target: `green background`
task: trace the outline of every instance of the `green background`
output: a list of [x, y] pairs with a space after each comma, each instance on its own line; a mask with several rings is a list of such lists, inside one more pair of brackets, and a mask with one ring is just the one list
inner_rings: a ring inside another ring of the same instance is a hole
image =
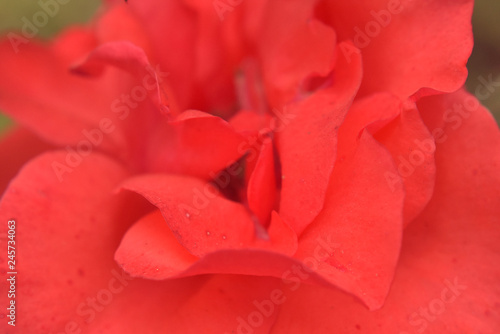
[[[468, 88], [472, 93], [482, 83], [477, 79], [481, 77], [486, 79], [490, 76], [500, 82], [500, 26], [499, 22], [500, 6], [500, 0], [476, 0], [473, 22], [475, 41], [475, 48], [468, 64], [469, 70]], [[68, 3], [60, 6], [58, 14], [51, 18], [46, 26], [40, 29], [38, 36], [44, 38], [48, 38], [70, 23], [82, 23], [88, 21], [99, 6], [100, 0], [70, 0]], [[21, 20], [24, 15], [29, 18], [40, 9], [37, 0], [0, 0], [0, 33], [6, 33], [12, 31], [20, 30], [23, 24]], [[492, 111], [498, 121], [500, 121], [500, 89], [497, 88], [489, 98], [480, 101]], [[6, 117], [0, 114], [0, 132], [12, 124]]]

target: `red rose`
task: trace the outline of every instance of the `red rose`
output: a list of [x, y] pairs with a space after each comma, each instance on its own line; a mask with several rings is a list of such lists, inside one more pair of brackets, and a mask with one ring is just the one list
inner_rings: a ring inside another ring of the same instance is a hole
[[361, 2], [278, 0], [274, 1], [196, 0], [109, 2], [103, 15], [90, 27], [73, 27], [46, 45], [21, 33], [7, 35], [0, 45], [0, 107], [21, 126], [6, 135], [1, 143], [3, 195], [0, 205], [2, 252], [2, 333], [397, 333], [498, 333], [499, 323], [499, 209], [500, 132], [489, 112], [471, 95], [461, 88], [467, 75], [465, 64], [472, 48], [470, 20], [473, 1], [374, 0]]

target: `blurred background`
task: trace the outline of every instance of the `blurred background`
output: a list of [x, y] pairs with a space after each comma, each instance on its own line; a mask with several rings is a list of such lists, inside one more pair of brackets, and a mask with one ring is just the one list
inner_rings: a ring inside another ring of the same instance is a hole
[[[477, 87], [481, 86], [484, 80], [488, 81], [492, 79], [500, 83], [500, 0], [476, 0], [473, 21], [473, 25], [475, 40], [475, 47], [468, 64], [469, 76], [466, 86], [473, 94]], [[101, 0], [74, 0], [60, 6], [58, 14], [51, 18], [46, 26], [40, 29], [38, 36], [45, 38], [49, 38], [67, 25], [74, 23], [83, 23], [89, 20], [97, 9]], [[22, 18], [25, 16], [31, 18], [40, 8], [37, 0], [0, 0], [0, 34], [5, 34], [12, 31], [19, 31], [23, 25]], [[480, 99], [482, 103], [490, 109], [500, 124], [500, 89], [496, 89], [490, 94], [483, 93], [487, 98]], [[9, 119], [0, 114], [0, 132], [13, 124]]]

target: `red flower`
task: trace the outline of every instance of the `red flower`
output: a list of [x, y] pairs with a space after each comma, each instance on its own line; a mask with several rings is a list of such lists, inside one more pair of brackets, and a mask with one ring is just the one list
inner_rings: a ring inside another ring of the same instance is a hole
[[2, 143], [2, 185], [5, 189], [0, 205], [2, 249], [15, 244], [14, 256], [2, 261], [2, 301], [4, 317], [0, 326], [5, 333], [429, 333], [498, 333], [499, 292], [495, 285], [499, 280], [499, 195], [500, 133], [491, 115], [462, 86], [467, 74], [465, 64], [472, 48], [470, 20], [472, 1], [365, 1], [359, 2], [278, 0], [274, 1], [189, 0], [164, 2], [143, 0], [107, 4], [105, 13], [90, 27], [73, 27], [46, 45], [20, 34], [8, 34], [0, 46], [0, 107], [22, 126], [6, 135]]

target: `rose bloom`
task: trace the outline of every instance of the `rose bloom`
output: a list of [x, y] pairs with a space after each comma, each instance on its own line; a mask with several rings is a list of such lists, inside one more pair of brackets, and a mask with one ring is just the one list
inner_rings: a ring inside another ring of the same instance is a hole
[[[5, 34], [0, 45], [0, 108], [17, 123], [1, 140], [2, 171], [1, 176], [1, 333], [45, 334], [104, 333], [130, 334], [169, 333], [301, 334], [306, 333], [500, 333], [500, 182], [500, 133], [493, 118], [474, 96], [462, 89], [467, 73], [465, 65], [472, 49], [471, 16], [473, 0], [376, 0], [354, 1], [246, 0], [108, 1], [90, 25], [68, 28], [52, 41], [37, 41], [35, 34], [41, 18], [59, 10], [63, 0], [49, 0], [40, 5], [42, 13], [25, 22], [22, 31]], [[489, 78], [476, 88], [484, 96], [498, 85]], [[8, 245], [14, 245], [15, 254], [7, 258]]]

